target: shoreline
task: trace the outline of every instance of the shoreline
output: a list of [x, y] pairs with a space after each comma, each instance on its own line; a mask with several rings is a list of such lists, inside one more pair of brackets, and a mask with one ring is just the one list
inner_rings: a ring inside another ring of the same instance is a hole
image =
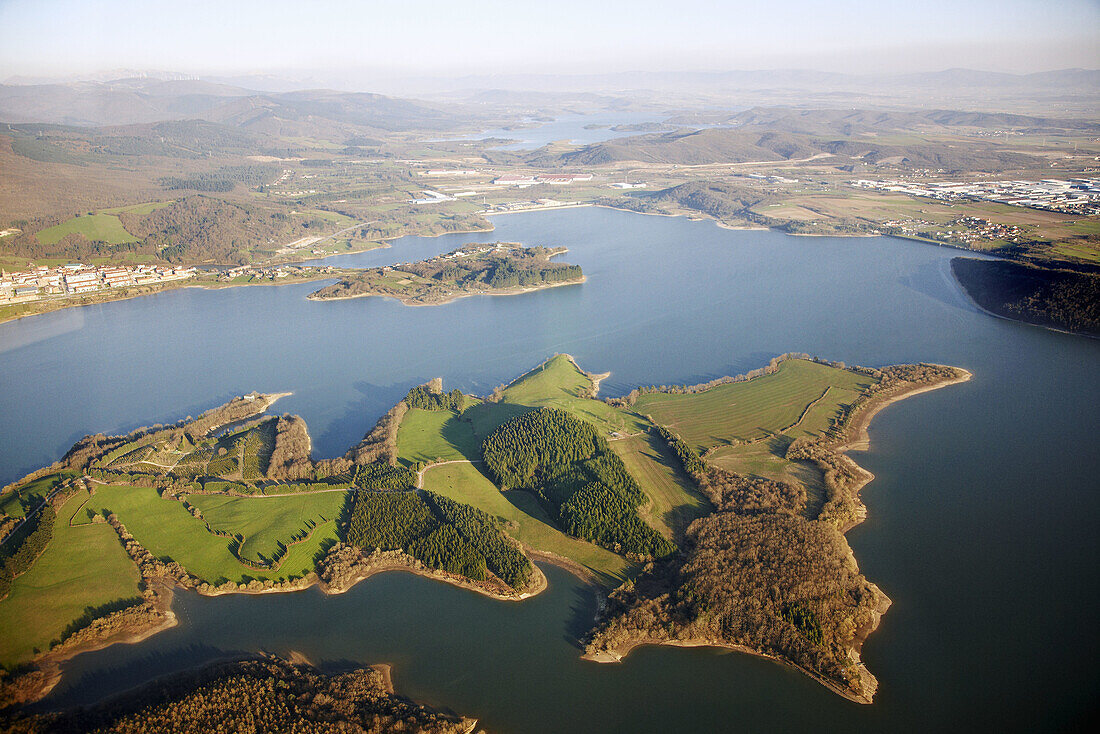
[[452, 295], [444, 300], [427, 303], [381, 293], [365, 293], [347, 296], [341, 296], [318, 298], [307, 296], [307, 300], [317, 302], [350, 300], [370, 297], [389, 298], [395, 300], [407, 307], [427, 307], [445, 305], [464, 298], [474, 296], [510, 296], [545, 290], [558, 287], [584, 284], [587, 280], [586, 275], [580, 278], [532, 287], [494, 290], [481, 292], [467, 292]]
[[[99, 651], [117, 644], [136, 644], [179, 625], [179, 619], [172, 608], [177, 589], [191, 591], [200, 596], [211, 598], [236, 594], [245, 595], [286, 594], [302, 592], [316, 586], [320, 593], [333, 596], [345, 593], [373, 576], [389, 572], [403, 572], [477, 593], [499, 602], [520, 602], [542, 593], [550, 586], [545, 575], [532, 557], [532, 578], [527, 590], [513, 594], [502, 594], [471, 580], [456, 576], [445, 571], [411, 563], [402, 558], [374, 565], [360, 571], [345, 585], [333, 586], [326, 583], [314, 572], [274, 587], [258, 589], [227, 589], [202, 591], [195, 587], [184, 586], [174, 581], [158, 580], [157, 599], [154, 607], [161, 616], [155, 623], [119, 630], [104, 637], [87, 640], [63, 649], [48, 651], [38, 658], [24, 663], [26, 667], [22, 674], [32, 677], [21, 689], [17, 677], [11, 681], [17, 693], [12, 698], [15, 705], [26, 705], [47, 697], [65, 676], [61, 665], [81, 654]], [[545, 562], [565, 568], [585, 581], [601, 588], [593, 579], [584, 578], [579, 570], [568, 566], [569, 560], [535, 551], [530, 554]], [[528, 546], [522, 546], [526, 553]]]
[[[601, 664], [610, 664], [621, 663], [634, 649], [646, 646], [692, 648], [700, 647], [721, 650], [727, 650], [765, 659], [793, 668], [805, 674], [833, 692], [850, 701], [863, 705], [869, 705], [873, 702], [868, 698], [860, 696], [811, 670], [781, 656], [730, 643], [718, 643], [696, 638], [683, 640], [661, 640], [639, 639], [628, 640], [611, 651], [582, 655], [580, 659]], [[857, 666], [863, 671], [862, 664], [857, 662]]]
[[[799, 670], [837, 694], [856, 703], [870, 705], [879, 683], [860, 659], [863, 643], [879, 628], [882, 617], [894, 602], [876, 585], [868, 581], [882, 599], [872, 614], [872, 622], [856, 631], [847, 650], [869, 695], [861, 695], [819, 674], [784, 657], [739, 645], [702, 639], [674, 640], [662, 640], [647, 638], [629, 638], [611, 650], [584, 654], [581, 659], [604, 664], [619, 663], [636, 647], [648, 645], [684, 647], [708, 647], [736, 651], [776, 661]], [[874, 417], [889, 405], [916, 395], [969, 381], [974, 374], [962, 368], [951, 367], [960, 373], [956, 378], [914, 387], [883, 398], [872, 403], [856, 417], [839, 442], [827, 448], [850, 465], [860, 478], [850, 492], [855, 503], [857, 517], [853, 522], [837, 529], [844, 535], [867, 518], [867, 509], [859, 495], [860, 491], [876, 477], [857, 463], [845, 453], [850, 450], [868, 450], [870, 443], [868, 428]], [[853, 550], [848, 546], [848, 560], [858, 572], [858, 563]]]
[[1083, 337], [1093, 339], [1100, 339], [1100, 334], [1093, 334], [1071, 331], [1044, 324], [1039, 324], [993, 312], [980, 304], [975, 300], [966, 287], [955, 275], [952, 268], [951, 277], [970, 305], [982, 313], [989, 316], [1011, 323], [1021, 324], [1030, 327], [1044, 329], [1051, 332], [1064, 334], [1077, 337]]

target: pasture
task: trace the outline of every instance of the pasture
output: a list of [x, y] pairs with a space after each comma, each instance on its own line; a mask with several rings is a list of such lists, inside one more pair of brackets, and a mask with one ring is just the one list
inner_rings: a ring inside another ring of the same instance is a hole
[[0, 602], [0, 665], [11, 666], [30, 659], [38, 651], [47, 651], [52, 640], [59, 639], [67, 628], [85, 615], [87, 610], [127, 605], [140, 599], [138, 570], [123, 548], [115, 531], [106, 524], [83, 523], [70, 527], [69, 521], [90, 495], [83, 490], [69, 499], [58, 512], [51, 541], [28, 571], [15, 579], [8, 597]]
[[244, 540], [239, 552], [242, 557], [255, 561], [270, 561], [297, 538], [303, 537], [328, 522], [336, 520], [343, 510], [348, 495], [344, 492], [312, 492], [294, 496], [247, 498], [198, 494], [186, 496], [186, 501], [199, 509], [211, 527], [220, 531], [243, 536]]
[[106, 242], [110, 244], [122, 244], [138, 240], [125, 229], [118, 217], [112, 214], [96, 213], [75, 217], [55, 226], [39, 231], [35, 236], [41, 244], [54, 245], [67, 235], [73, 233], [82, 234], [90, 240]]
[[679, 468], [679, 462], [665, 443], [657, 435], [648, 432], [637, 435], [610, 441], [610, 449], [622, 459], [627, 470], [638, 483], [650, 502], [639, 510], [645, 521], [675, 543], [691, 521], [710, 512], [711, 504], [695, 489], [693, 481]]
[[449, 410], [434, 411], [417, 408], [410, 408], [400, 422], [397, 439], [398, 459], [407, 466], [417, 462], [426, 462], [460, 460], [480, 459], [480, 441], [474, 434], [473, 427], [465, 415], [459, 416]]
[[871, 378], [845, 370], [805, 360], [786, 360], [775, 373], [743, 382], [723, 384], [695, 394], [650, 393], [640, 396], [633, 407], [638, 413], [652, 416], [656, 422], [670, 428], [701, 453], [714, 447], [758, 440], [773, 434], [784, 433], [792, 437], [816, 434], [828, 428], [829, 420], [837, 414], [841, 406], [849, 403], [871, 384]]
[[628, 561], [622, 557], [588, 542], [567, 536], [555, 527], [532, 493], [520, 490], [502, 492], [480, 470], [477, 465], [462, 463], [431, 467], [424, 472], [424, 489], [478, 508], [504, 521], [508, 533], [525, 545], [570, 559], [590, 569], [606, 584], [612, 588], [634, 572]]
[[[314, 531], [309, 540], [291, 547], [278, 570], [265, 571], [251, 568], [238, 561], [229, 548], [236, 541], [209, 533], [201, 521], [192, 516], [179, 501], [161, 498], [153, 488], [113, 486], [100, 486], [87, 508], [96, 514], [115, 513], [135, 539], [155, 556], [176, 561], [191, 573], [208, 583], [219, 584], [227, 580], [239, 583], [251, 580], [285, 580], [302, 577], [314, 569], [316, 556], [320, 553], [322, 546], [336, 537], [335, 522], [325, 522]], [[276, 498], [254, 501], [278, 502]]]

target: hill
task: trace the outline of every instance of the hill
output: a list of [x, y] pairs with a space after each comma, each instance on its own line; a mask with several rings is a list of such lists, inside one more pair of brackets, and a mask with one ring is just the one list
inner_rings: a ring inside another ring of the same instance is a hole
[[275, 122], [286, 125], [364, 128], [384, 130], [450, 130], [460, 120], [471, 116], [454, 107], [365, 93], [351, 93], [328, 90], [311, 90], [269, 94], [211, 82], [132, 79], [107, 82], [83, 82], [70, 84], [0, 85], [0, 120], [13, 123], [33, 122], [83, 126], [113, 126], [199, 119], [247, 129], [257, 128], [270, 133]]

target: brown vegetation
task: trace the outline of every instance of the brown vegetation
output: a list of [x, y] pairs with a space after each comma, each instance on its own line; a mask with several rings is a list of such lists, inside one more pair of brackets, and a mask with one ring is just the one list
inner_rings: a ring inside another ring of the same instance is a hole
[[180, 674], [99, 705], [58, 714], [15, 715], [2, 722], [6, 731], [27, 733], [96, 731], [123, 734], [150, 732], [319, 732], [342, 732], [366, 734], [389, 732], [422, 732], [426, 734], [468, 734], [476, 724], [475, 720], [442, 714], [393, 694], [382, 671], [366, 668], [327, 676], [306, 664], [294, 664], [271, 656], [255, 660], [213, 664], [199, 671]]

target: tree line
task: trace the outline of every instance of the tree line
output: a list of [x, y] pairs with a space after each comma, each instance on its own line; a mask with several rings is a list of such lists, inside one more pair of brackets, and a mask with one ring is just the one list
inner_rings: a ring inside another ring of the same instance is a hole
[[146, 732], [292, 732], [299, 734], [318, 734], [339, 731], [381, 734], [392, 732], [422, 732], [426, 734], [462, 734], [471, 731], [475, 721], [438, 712], [390, 692], [381, 673], [370, 668], [327, 674], [303, 664], [293, 664], [271, 656], [260, 659], [215, 663], [196, 671], [183, 672], [95, 705], [58, 713], [29, 714], [10, 712], [0, 718], [4, 731], [30, 733], [94, 731], [106, 734], [140, 734]]
[[429, 492], [378, 492], [359, 490], [354, 497], [345, 536], [346, 542], [365, 550], [400, 550], [429, 566], [477, 581], [484, 581], [488, 570], [514, 589], [521, 590], [528, 585], [532, 570], [529, 561], [514, 543], [510, 541], [493, 518], [484, 512]]
[[533, 491], [566, 533], [591, 541], [616, 552], [647, 558], [663, 557], [675, 552], [675, 546], [642, 521], [636, 510], [646, 499], [637, 483], [594, 426], [560, 409], [542, 408], [514, 418], [496, 429], [483, 443], [482, 452], [487, 467], [501, 487]]
[[411, 389], [403, 400], [409, 407], [432, 411], [442, 411], [449, 410], [460, 414], [465, 410], [467, 403], [466, 396], [457, 388], [445, 394], [433, 389], [428, 385], [421, 385]]

